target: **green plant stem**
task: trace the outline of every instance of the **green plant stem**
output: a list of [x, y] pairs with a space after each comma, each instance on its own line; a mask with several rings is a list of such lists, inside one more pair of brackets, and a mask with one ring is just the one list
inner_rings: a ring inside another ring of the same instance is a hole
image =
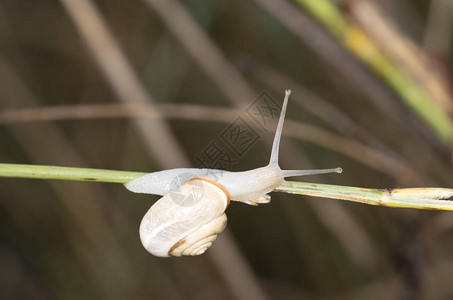
[[[371, 189], [343, 186], [290, 181], [285, 184], [278, 187], [275, 191], [296, 194], [327, 198], [346, 200], [356, 202], [374, 205], [393, 207], [423, 209], [453, 210], [453, 200], [448, 200], [453, 197], [453, 189], [443, 188], [415, 188], [386, 190]], [[0, 177], [43, 179], [49, 179], [119, 183], [125, 183], [148, 173], [82, 168], [35, 165], [13, 164], [0, 164]]]
[[443, 188], [417, 188], [395, 189], [373, 189], [334, 185], [300, 182], [288, 182], [290, 185], [280, 186], [275, 190], [281, 192], [327, 198], [344, 200], [372, 205], [402, 208], [426, 209], [437, 210], [446, 210], [453, 211], [453, 189]]
[[26, 178], [43, 179], [69, 180], [80, 181], [90, 181], [116, 183], [126, 183], [135, 178], [145, 175], [147, 173], [137, 172], [121, 171], [97, 169], [53, 166], [35, 165], [13, 164], [0, 164], [0, 177]]

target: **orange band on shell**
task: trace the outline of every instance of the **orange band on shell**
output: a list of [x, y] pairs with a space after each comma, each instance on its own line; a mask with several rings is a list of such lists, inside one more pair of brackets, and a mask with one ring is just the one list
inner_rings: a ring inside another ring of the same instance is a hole
[[194, 180], [198, 180], [205, 181], [214, 185], [221, 189], [225, 194], [227, 198], [227, 208], [230, 203], [230, 195], [228, 191], [225, 187], [218, 183], [208, 178], [202, 177], [195, 177], [191, 179], [188, 181]]

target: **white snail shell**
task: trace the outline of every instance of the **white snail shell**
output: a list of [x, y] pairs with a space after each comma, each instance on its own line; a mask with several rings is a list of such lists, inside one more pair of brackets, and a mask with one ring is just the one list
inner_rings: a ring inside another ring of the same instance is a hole
[[157, 201], [148, 211], [142, 220], [139, 231], [142, 244], [151, 254], [162, 257], [189, 255], [199, 255], [205, 252], [212, 244], [212, 243], [225, 228], [227, 221], [226, 216], [224, 212], [230, 201], [230, 197], [228, 191], [218, 184], [206, 178], [193, 178], [185, 183], [179, 188], [170, 192]]

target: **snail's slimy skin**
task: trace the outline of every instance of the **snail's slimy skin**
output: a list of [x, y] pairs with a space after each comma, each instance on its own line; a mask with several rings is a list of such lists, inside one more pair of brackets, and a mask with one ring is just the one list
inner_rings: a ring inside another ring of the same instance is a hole
[[189, 180], [190, 178], [201, 177], [207, 178], [220, 184], [228, 191], [232, 200], [247, 203], [265, 195], [273, 190], [284, 182], [283, 171], [276, 165], [269, 166], [241, 172], [233, 172], [211, 169], [181, 168], [151, 173], [138, 178], [130, 182], [125, 185], [128, 190], [138, 193], [165, 195], [170, 192], [173, 186], [174, 179], [179, 177], [184, 180]]

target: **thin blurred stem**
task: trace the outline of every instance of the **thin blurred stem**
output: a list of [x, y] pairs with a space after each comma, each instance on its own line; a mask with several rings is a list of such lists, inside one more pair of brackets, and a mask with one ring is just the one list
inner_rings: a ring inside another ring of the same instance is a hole
[[423, 43], [426, 50], [431, 53], [442, 57], [443, 58], [447, 58], [451, 50], [453, 27], [453, 1], [449, 0], [432, 0], [430, 6], [424, 39]]
[[[278, 187], [276, 191], [281, 192], [319, 197], [345, 200], [373, 205], [404, 208], [448, 210], [453, 210], [453, 201], [449, 200], [453, 195], [453, 189], [441, 188], [416, 188], [385, 190], [371, 189], [343, 186], [290, 181]], [[68, 180], [79, 181], [90, 181], [116, 183], [126, 183], [147, 173], [135, 172], [80, 168], [34, 165], [12, 164], [0, 164], [0, 177]]]
[[369, 0], [349, 1], [349, 10], [352, 16], [366, 32], [377, 46], [385, 52], [393, 62], [397, 62], [402, 71], [408, 74], [430, 98], [430, 100], [435, 102], [441, 106], [446, 112], [453, 113], [453, 100], [449, 92], [447, 83], [443, 77], [433, 65], [424, 52], [397, 28], [389, 18], [381, 12], [377, 5]]
[[[8, 110], [0, 113], [0, 124], [10, 124], [35, 121], [75, 119], [86, 119], [120, 117], [153, 118], [165, 116], [167, 118], [177, 118], [189, 120], [198, 120], [228, 123], [237, 116], [237, 111], [229, 109], [191, 105], [143, 105], [133, 104], [127, 105], [101, 104], [97, 105], [63, 106], [16, 110]], [[367, 166], [385, 173], [396, 178], [401, 182], [409, 185], [418, 184], [431, 184], [428, 178], [413, 170], [400, 159], [381, 151], [374, 149], [354, 140], [348, 139], [322, 129], [304, 123], [286, 120], [284, 135], [294, 137], [301, 140], [308, 141], [344, 155], [360, 162]], [[452, 178], [446, 178], [447, 182]]]
[[254, 99], [256, 95], [252, 87], [244, 80], [242, 76], [229, 62], [221, 50], [203, 30], [180, 2], [171, 0], [143, 0], [153, 11], [157, 13], [164, 23], [166, 27], [175, 37], [192, 57], [194, 61], [208, 76], [218, 87], [227, 98], [231, 104], [239, 108], [247, 101]]
[[368, 36], [362, 29], [347, 20], [333, 3], [327, 0], [320, 0], [316, 1], [306, 0], [295, 0], [300, 6], [310, 11], [313, 16], [320, 22], [352, 53], [361, 61], [377, 74], [383, 78], [400, 96], [403, 101], [422, 119], [427, 123], [441, 140], [446, 143], [451, 142], [453, 130], [452, 124], [445, 110], [431, 99], [427, 93], [422, 89], [400, 68], [390, 60]]
[[[136, 73], [128, 61], [120, 46], [111, 32], [104, 18], [92, 1], [88, 0], [60, 0], [79, 33], [82, 40], [90, 51], [95, 61], [104, 75], [105, 79], [117, 96], [120, 102], [125, 103], [145, 104], [154, 102], [153, 98], [140, 81]], [[133, 121], [148, 151], [162, 167], [174, 167], [180, 165], [188, 164], [188, 159], [175, 138], [173, 133], [167, 123], [163, 120], [149, 122], [149, 120], [135, 119]]]

